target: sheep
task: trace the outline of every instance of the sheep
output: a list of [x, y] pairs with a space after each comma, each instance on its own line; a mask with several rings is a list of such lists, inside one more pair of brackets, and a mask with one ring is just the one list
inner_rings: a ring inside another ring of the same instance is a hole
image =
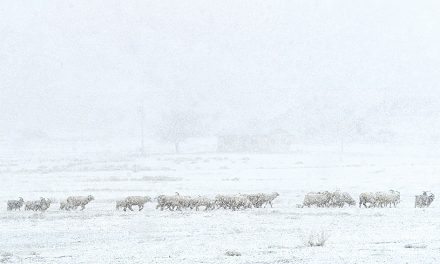
[[81, 207], [81, 211], [85, 209], [85, 205], [86, 205], [93, 200], [94, 200], [94, 197], [91, 195], [87, 195], [89, 196], [71, 196], [67, 198], [67, 203], [70, 209], [74, 209], [76, 210], [79, 206]]
[[250, 202], [248, 198], [242, 195], [232, 196], [232, 202], [230, 206], [230, 209], [234, 210], [251, 208], [252, 207], [252, 203]]
[[430, 205], [433, 201], [435, 197], [436, 196], [432, 193], [427, 191], [425, 191], [421, 194], [423, 195], [416, 195], [415, 198], [415, 208], [420, 207], [420, 208], [425, 207], [429, 207]]
[[127, 202], [124, 198], [123, 200], [117, 200], [116, 203], [116, 209], [119, 210], [119, 208], [123, 208], [123, 211], [127, 211], [126, 210], [128, 206]]
[[[257, 195], [238, 194], [240, 195], [217, 195], [214, 200], [213, 202], [213, 206], [217, 208], [229, 209], [234, 210], [252, 208], [252, 206], [256, 207], [259, 205], [254, 205], [254, 204], [257, 200], [258, 199], [253, 199], [255, 200], [251, 201], [250, 197], [257, 197]], [[260, 203], [260, 200], [258, 200], [258, 203]]]
[[310, 207], [311, 205], [315, 205], [318, 207], [338, 207], [342, 208], [346, 204], [350, 206], [355, 204], [355, 202], [351, 196], [346, 192], [342, 192], [339, 190], [335, 190], [337, 191], [331, 192], [327, 191], [315, 193], [311, 193], [307, 194], [304, 200], [303, 206], [307, 206]]
[[176, 195], [172, 196], [166, 195], [158, 195], [160, 196], [156, 197], [157, 203], [156, 209], [160, 209], [159, 208], [163, 211], [166, 208], [170, 210], [176, 210], [174, 209], [181, 210], [181, 203], [179, 198], [180, 196], [177, 192]]
[[375, 206], [378, 207], [386, 207], [388, 203], [389, 199], [388, 194], [384, 192], [376, 192], [375, 195], [375, 202], [376, 200]]
[[435, 195], [433, 193], [429, 192], [428, 192], [428, 197], [425, 204], [427, 208], [428, 207], [430, 206], [430, 205], [434, 200], [435, 199]]
[[64, 210], [68, 211], [72, 209], [73, 209], [73, 205], [72, 205], [66, 201], [68, 200], [66, 199], [61, 201], [60, 202], [60, 210]]
[[344, 203], [342, 200], [342, 195], [340, 191], [338, 190], [337, 190], [333, 192], [329, 192], [330, 198], [329, 202], [326, 205], [326, 207], [343, 207]]
[[181, 196], [177, 193], [174, 199], [173, 199], [176, 209], [180, 211], [183, 207], [185, 209], [188, 208], [193, 209], [196, 205], [196, 200], [189, 196]]
[[244, 196], [246, 196], [251, 203], [253, 207], [257, 208], [261, 208], [264, 202], [263, 200], [264, 194], [262, 193], [259, 193], [255, 194], [244, 194]]
[[400, 203], [400, 191], [390, 190], [388, 195], [387, 198], [387, 204], [389, 204], [390, 208], [392, 204], [395, 208], [396, 206], [396, 205]]
[[393, 190], [388, 191], [390, 192], [377, 192], [376, 195], [376, 206], [383, 207], [387, 207], [387, 206], [391, 207], [393, 205], [395, 208], [397, 204], [400, 203], [400, 192]]
[[243, 197], [243, 200], [242, 201], [238, 201], [238, 196], [228, 195], [217, 195], [215, 198], [215, 206], [216, 204], [217, 208], [230, 209], [234, 210], [241, 206], [240, 204], [244, 203], [245, 202], [244, 198], [245, 199], [248, 201], [249, 201], [245, 196], [239, 195], [239, 196]]
[[343, 192], [342, 195], [342, 201], [349, 206], [355, 206], [356, 204], [355, 200], [352, 197], [349, 193], [345, 192]]
[[273, 200], [277, 198], [280, 195], [276, 192], [274, 192], [270, 194], [263, 194], [262, 200], [264, 201], [264, 207], [268, 206], [266, 205], [269, 204], [270, 204], [271, 208], [273, 207], [272, 204]]
[[40, 200], [34, 201], [27, 201], [25, 204], [25, 210], [42, 211], [44, 212], [45, 211], [50, 207], [51, 201], [50, 199], [46, 199], [41, 197]]
[[359, 206], [360, 208], [363, 204], [366, 208], [368, 203], [368, 207], [385, 207], [390, 206], [388, 207], [394, 206], [395, 208], [399, 202], [400, 204], [400, 192], [393, 190], [391, 190], [387, 192], [365, 193], [361, 193], [359, 197]]
[[228, 209], [232, 203], [232, 198], [231, 196], [223, 195], [216, 195], [215, 200], [215, 204], [217, 208], [219, 208], [221, 207], [225, 209]]
[[376, 205], [376, 194], [371, 192], [367, 193], [361, 193], [359, 196], [359, 207], [360, 209], [363, 204], [366, 208], [369, 207], [375, 207]]
[[148, 196], [129, 196], [125, 198], [126, 206], [132, 211], [133, 211], [132, 206], [134, 205], [138, 206], [138, 210], [141, 211], [146, 203], [149, 202], [151, 202], [151, 198]]
[[172, 196], [161, 195], [156, 198], [158, 202], [156, 209], [160, 208], [162, 210], [166, 208], [170, 210], [175, 210], [190, 209], [194, 209], [199, 210], [200, 207], [205, 207], [205, 210], [211, 209], [215, 209], [215, 201], [208, 198], [199, 196], [197, 197], [186, 196], [182, 196], [177, 192], [176, 195]]
[[[157, 203], [156, 209], [160, 209], [162, 210], [167, 209], [171, 211], [177, 210], [188, 209], [195, 209], [197, 212], [202, 206], [207, 210], [211, 210], [215, 209], [217, 204], [215, 200], [202, 196], [193, 197], [180, 195], [181, 194], [177, 193], [171, 196], [167, 195], [160, 195], [156, 197]], [[236, 207], [237, 206], [243, 207], [244, 205], [237, 203]], [[229, 205], [232, 206], [232, 201]]]
[[22, 197], [18, 197], [20, 198], [17, 200], [8, 200], [7, 203], [7, 209], [8, 211], [15, 210], [21, 210], [22, 205], [23, 207], [24, 201]]
[[202, 196], [200, 196], [192, 200], [196, 201], [195, 202], [195, 210], [198, 211], [199, 209], [199, 207], [205, 207], [205, 211], [215, 209], [215, 201], [209, 198]]
[[328, 191], [318, 192], [311, 192], [305, 195], [304, 200], [302, 206], [305, 207], [305, 206], [310, 207], [314, 205], [318, 207], [338, 207], [342, 208], [346, 204], [350, 206], [355, 204], [355, 202], [351, 196], [346, 192], [341, 192], [340, 189], [332, 192]]
[[163, 210], [166, 205], [167, 196], [165, 195], [160, 195], [155, 198], [155, 199], [157, 202], [156, 209], [160, 209], [159, 208], [163, 211]]
[[316, 192], [311, 192], [306, 194], [303, 202], [303, 206], [305, 206], [309, 207], [313, 205], [315, 205], [318, 207], [328, 207], [331, 201], [331, 197], [332, 197], [331, 193], [327, 191], [323, 192], [319, 192], [315, 193]]
[[333, 192], [330, 192], [330, 200], [327, 205], [327, 207], [340, 207], [340, 208], [344, 207], [345, 204], [352, 205], [356, 203], [354, 201], [349, 194], [345, 192], [343, 193], [339, 190], [337, 190]]
[[43, 212], [47, 210], [50, 206], [52, 201], [49, 199], [44, 199], [44, 197], [41, 201], [40, 207], [40, 211], [44, 211]]
[[40, 201], [39, 200], [37, 201], [27, 201], [25, 202], [25, 206], [24, 210], [26, 211], [28, 210], [32, 210], [36, 211], [36, 209], [39, 205]]

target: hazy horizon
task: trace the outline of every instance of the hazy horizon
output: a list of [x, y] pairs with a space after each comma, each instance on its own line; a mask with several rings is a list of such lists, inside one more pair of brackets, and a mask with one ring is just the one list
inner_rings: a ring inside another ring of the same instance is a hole
[[162, 125], [164, 116], [179, 112], [196, 114], [203, 123], [202, 136], [236, 133], [266, 133], [282, 128], [297, 136], [299, 142], [305, 138], [334, 138], [339, 125], [352, 140], [367, 140], [388, 133], [393, 137], [424, 142], [438, 141], [440, 60], [440, 4], [435, 1], [416, 2], [408, 1], [370, 1], [366, 2], [336, 1], [329, 2], [311, 1], [189, 1], [133, 1], [129, 2], [111, 1], [43, 1], [25, 4], [21, 1], [4, 1], [0, 13], [0, 31], [3, 38], [0, 51], [0, 142], [36, 134], [56, 138], [97, 138], [121, 139], [138, 137], [140, 132], [140, 107], [144, 106], [146, 138], [157, 137], [157, 127]]

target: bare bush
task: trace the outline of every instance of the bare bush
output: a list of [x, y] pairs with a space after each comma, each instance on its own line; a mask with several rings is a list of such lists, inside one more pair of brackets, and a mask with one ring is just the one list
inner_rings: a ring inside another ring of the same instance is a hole
[[324, 246], [329, 237], [329, 235], [324, 231], [313, 231], [308, 234], [308, 235], [304, 237], [304, 244], [309, 247], [320, 247]]
[[403, 247], [405, 248], [409, 248], [408, 249], [410, 248], [421, 249], [427, 248], [427, 245], [423, 244], [407, 244]]
[[241, 253], [237, 251], [236, 251], [229, 250], [225, 252], [225, 255], [228, 256], [241, 256]]

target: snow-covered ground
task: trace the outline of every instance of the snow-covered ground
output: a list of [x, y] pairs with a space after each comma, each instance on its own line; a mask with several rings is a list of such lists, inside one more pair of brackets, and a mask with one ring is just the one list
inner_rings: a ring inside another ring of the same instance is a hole
[[[204, 154], [132, 156], [124, 155], [89, 156], [80, 158], [43, 155], [21, 155], [19, 159], [3, 154], [0, 160], [0, 202], [5, 206], [0, 211], [0, 263], [243, 263], [440, 263], [440, 206], [438, 200], [428, 209], [413, 209], [414, 195], [426, 189], [440, 195], [440, 165], [434, 153], [419, 151], [417, 155], [409, 151], [401, 155], [396, 151], [388, 153], [383, 149], [377, 152], [371, 148], [348, 152], [342, 157], [330, 149], [316, 147], [299, 150], [289, 154]], [[221, 193], [280, 192], [272, 208], [251, 209], [242, 211], [217, 210], [213, 211], [161, 211], [155, 209], [155, 202], [148, 204], [142, 212], [115, 211], [114, 200], [130, 195], [148, 195], [154, 197], [160, 194], [173, 194], [177, 191], [181, 194], [214, 196]], [[347, 191], [357, 198], [360, 192], [400, 190], [402, 202], [396, 208], [360, 209], [356, 207], [338, 209], [330, 208], [296, 208], [306, 192], [337, 189]], [[46, 213], [6, 211], [6, 200], [19, 197], [29, 200], [47, 197], [56, 201]], [[82, 195], [93, 194], [96, 199], [83, 211], [60, 211], [58, 201], [70, 195]], [[313, 232], [325, 232], [329, 237], [324, 247], [306, 247], [303, 241]], [[241, 252], [241, 256], [226, 256], [227, 251]]]

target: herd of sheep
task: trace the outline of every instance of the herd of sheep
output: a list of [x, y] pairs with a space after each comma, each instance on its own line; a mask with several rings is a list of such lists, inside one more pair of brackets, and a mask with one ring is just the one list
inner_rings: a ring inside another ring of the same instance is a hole
[[242, 209], [253, 208], [261, 208], [264, 204], [264, 207], [269, 204], [272, 208], [272, 201], [280, 195], [275, 192], [270, 194], [261, 193], [251, 194], [225, 195], [216, 195], [214, 199], [204, 196], [199, 196], [195, 197], [187, 196], [181, 196], [178, 192], [174, 195], [160, 195], [156, 198], [157, 202], [156, 209], [164, 210], [165, 209], [171, 210], [194, 209], [197, 211], [201, 208], [205, 210], [212, 210], [220, 208], [233, 210], [233, 211]]
[[[303, 203], [297, 206], [300, 207], [309, 207], [313, 206], [320, 207], [344, 207], [344, 205], [353, 206], [357, 204], [350, 194], [338, 190], [333, 192], [326, 191], [322, 192], [313, 192], [306, 194]], [[374, 207], [396, 207], [400, 202], [400, 192], [394, 190], [390, 190], [387, 192], [367, 192], [359, 194], [359, 208], [363, 206], [367, 208]], [[435, 198], [434, 194], [428, 191], [424, 191], [421, 195], [415, 195], [415, 207], [418, 208], [429, 207]]]
[[[208, 210], [212, 210], [221, 208], [236, 211], [251, 208], [260, 208], [269, 205], [272, 207], [272, 202], [280, 195], [276, 192], [272, 193], [239, 194], [235, 195], [218, 195], [213, 198], [202, 196], [185, 196], [175, 192], [175, 195], [160, 195], [155, 198], [157, 202], [156, 209], [162, 210], [166, 209], [170, 211], [188, 209], [197, 211], [201, 209]], [[310, 192], [305, 195], [303, 203], [296, 207], [334, 207], [355, 206], [356, 203], [349, 193], [338, 191]], [[359, 207], [396, 207], [400, 202], [400, 192], [393, 190], [386, 192], [367, 192], [359, 194]], [[25, 201], [20, 196], [18, 200], [7, 200], [7, 211], [20, 210], [24, 206], [25, 210], [39, 211], [44, 212], [50, 207], [52, 200], [41, 197], [38, 201]], [[139, 211], [143, 209], [145, 204], [153, 200], [148, 196], [129, 196], [124, 199], [116, 200], [116, 209], [129, 210], [133, 211], [133, 206], [137, 206]], [[75, 210], [80, 207], [83, 211], [86, 205], [95, 199], [91, 194], [87, 196], [71, 196], [64, 200], [60, 201], [60, 210]], [[415, 195], [415, 207], [429, 207], [434, 200], [434, 194], [428, 191], [424, 191], [421, 195]]]
[[327, 191], [321, 192], [311, 192], [306, 194], [302, 205], [299, 205], [300, 208], [305, 206], [309, 207], [313, 206], [320, 207], [344, 207], [344, 205], [352, 206], [356, 204], [355, 200], [351, 196], [351, 195], [346, 192], [341, 192], [339, 190], [332, 192]]
[[359, 207], [363, 206], [368, 207], [388, 207], [394, 206], [395, 208], [397, 204], [400, 203], [400, 192], [392, 190], [391, 190], [387, 192], [377, 192], [375, 193], [371, 192], [365, 193], [361, 193], [359, 197]]

